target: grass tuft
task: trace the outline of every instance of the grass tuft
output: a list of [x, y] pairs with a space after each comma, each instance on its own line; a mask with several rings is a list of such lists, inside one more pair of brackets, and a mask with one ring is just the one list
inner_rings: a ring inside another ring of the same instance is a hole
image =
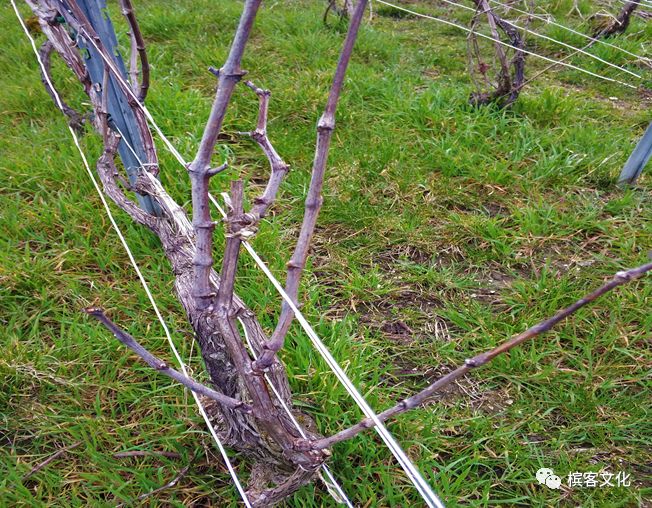
[[[374, 408], [383, 409], [477, 353], [571, 303], [617, 270], [643, 262], [651, 248], [650, 170], [635, 189], [618, 190], [613, 182], [649, 120], [649, 97], [569, 70], [549, 72], [527, 87], [512, 110], [470, 108], [464, 33], [382, 8], [364, 25], [345, 86], [329, 164], [324, 205], [302, 293], [307, 316]], [[178, 485], [149, 500], [152, 506], [237, 506], [237, 496], [187, 393], [149, 370], [79, 310], [99, 303], [156, 354], [170, 359], [160, 327], [82, 169], [64, 121], [41, 86], [34, 57], [7, 4], [0, 8], [1, 75], [0, 80], [0, 319], [3, 328], [0, 372], [0, 504], [7, 506], [104, 506], [134, 503], [137, 497], [168, 482], [195, 455], [194, 465]], [[652, 498], [649, 376], [652, 285], [642, 280], [595, 302], [543, 338], [518, 349], [442, 394], [436, 401], [391, 423], [392, 431], [448, 506], [638, 506]], [[269, 131], [276, 148], [292, 166], [272, 216], [263, 225], [253, 244], [279, 278], [294, 244], [309, 176], [316, 124], [334, 67], [344, 27], [322, 25], [323, 3], [297, 1], [264, 5], [244, 65], [254, 83], [272, 90]], [[150, 56], [153, 83], [148, 102], [161, 127], [189, 159], [206, 122], [215, 83], [205, 68], [223, 62], [241, 3], [179, 0], [173, 4], [147, 0], [136, 6]], [[363, 506], [417, 506], [418, 496], [373, 432], [335, 447], [331, 467], [349, 495]], [[298, 405], [315, 415], [321, 433], [335, 432], [361, 416], [296, 326], [283, 355]], [[155, 239], [116, 210], [118, 220], [165, 314], [181, 352], [201, 377], [201, 364], [191, 344], [191, 331], [172, 293], [172, 277]], [[227, 118], [223, 153], [233, 153], [233, 167], [215, 179], [214, 192], [225, 190], [231, 177], [246, 178], [251, 200], [269, 169], [254, 145], [234, 133], [252, 129], [258, 104], [249, 90], [238, 88]], [[625, 471], [632, 476], [632, 487], [550, 490], [536, 484], [534, 472], [545, 465], [563, 476], [574, 471]], [[237, 291], [271, 331], [281, 301], [250, 259], [243, 257]], [[162, 180], [175, 198], [187, 205], [190, 187], [184, 171], [161, 146]], [[649, 51], [652, 25], [636, 17], [627, 33], [611, 41], [633, 52]], [[84, 110], [84, 98], [60, 61], [55, 62], [54, 76], [68, 102]], [[287, 505], [305, 507], [334, 505], [317, 483], [298, 492]], [[558, 20], [585, 31], [570, 0], [542, 3]], [[644, 73], [638, 63], [611, 48], [596, 46], [591, 52]], [[57, 450], [81, 440], [81, 444], [28, 479], [22, 477]], [[180, 459], [155, 456], [116, 459], [114, 453], [132, 450], [178, 452]], [[615, 77], [617, 72], [580, 55], [569, 62]], [[428, 3], [427, 11], [466, 23], [466, 14]], [[98, 157], [101, 146], [90, 132], [82, 140], [90, 161]], [[559, 52], [549, 41], [529, 39], [532, 49], [552, 57]], [[535, 25], [531, 28], [581, 44], [553, 27]], [[528, 57], [529, 76], [548, 64]], [[577, 7], [586, 16], [594, 4], [582, 0]], [[126, 27], [119, 21], [120, 39], [126, 41]], [[247, 465], [234, 458], [244, 479]]]

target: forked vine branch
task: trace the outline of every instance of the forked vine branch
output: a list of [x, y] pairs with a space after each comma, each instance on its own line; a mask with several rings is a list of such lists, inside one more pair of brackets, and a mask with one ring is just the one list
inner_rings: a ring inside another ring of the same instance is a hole
[[[209, 410], [217, 431], [226, 444], [254, 462], [247, 496], [253, 506], [268, 506], [282, 500], [316, 477], [316, 472], [330, 456], [329, 447], [374, 426], [369, 418], [330, 437], [318, 436], [310, 416], [292, 407], [292, 398], [285, 369], [277, 354], [283, 347], [295, 313], [284, 301], [274, 332], [268, 338], [255, 315], [234, 292], [242, 243], [255, 235], [259, 222], [274, 204], [289, 167], [270, 142], [267, 129], [270, 92], [246, 80], [245, 85], [255, 93], [259, 107], [255, 128], [249, 133], [271, 165], [265, 190], [254, 200], [250, 210], [245, 210], [245, 190], [242, 180], [231, 181], [228, 214], [224, 222], [225, 243], [218, 275], [213, 258], [213, 237], [216, 226], [209, 207], [210, 178], [228, 169], [226, 165], [213, 164], [214, 151], [234, 90], [245, 74], [240, 65], [262, 0], [246, 0], [226, 61], [217, 73], [217, 92], [194, 159], [187, 167], [192, 195], [192, 220], [155, 177], [159, 170], [157, 153], [142, 103], [149, 87], [149, 69], [144, 42], [130, 0], [121, 0], [122, 10], [129, 23], [131, 38], [129, 83], [115, 73], [112, 56], [75, 0], [27, 0], [48, 39], [40, 57], [48, 62], [54, 49], [78, 78], [91, 102], [93, 127], [102, 136], [104, 151], [95, 166], [107, 196], [136, 222], [150, 229], [159, 239], [174, 276], [174, 289], [193, 329], [210, 382], [203, 384], [173, 369], [139, 343], [98, 308], [86, 310], [151, 367], [212, 401]], [[323, 113], [317, 124], [316, 146], [302, 224], [286, 273], [285, 290], [294, 305], [298, 305], [300, 283], [323, 199], [322, 193], [338, 103], [367, 2], [359, 0], [353, 9]], [[472, 370], [545, 331], [601, 295], [652, 270], [652, 262], [618, 274], [610, 282], [560, 312], [492, 350], [476, 356], [421, 391], [378, 415], [382, 421], [422, 405], [436, 392]], [[108, 111], [110, 79], [114, 79], [118, 90], [124, 94], [136, 120], [140, 143], [148, 155], [134, 182], [128, 183], [116, 156], [121, 137], [112, 124]], [[93, 83], [78, 49], [92, 44], [104, 62], [104, 74], [101, 80]], [[151, 198], [161, 212], [155, 216], [140, 208], [134, 199], [134, 192]], [[498, 27], [509, 33], [497, 18], [490, 17], [493, 32]], [[60, 100], [46, 71], [47, 90]], [[256, 357], [251, 356], [242, 338], [243, 329]], [[475, 0], [478, 8], [487, 8], [486, 0]]]

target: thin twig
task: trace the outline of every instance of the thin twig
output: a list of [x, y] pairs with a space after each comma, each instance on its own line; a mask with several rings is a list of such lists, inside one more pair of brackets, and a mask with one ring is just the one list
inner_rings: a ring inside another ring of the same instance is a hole
[[[130, 26], [131, 53], [130, 54], [130, 79], [133, 89], [138, 95], [139, 101], [144, 102], [149, 88], [150, 71], [144, 39], [132, 6], [131, 0], [120, 0], [121, 9]], [[139, 86], [138, 79], [138, 72], [136, 60], [136, 56], [139, 56], [141, 64], [141, 75], [142, 79]]]
[[216, 401], [226, 407], [248, 413], [252, 412], [251, 406], [239, 400], [229, 397], [210, 388], [186, 376], [172, 368], [166, 363], [149, 352], [130, 335], [121, 329], [107, 317], [102, 309], [92, 307], [84, 310], [87, 313], [98, 319], [106, 328], [114, 334], [117, 339], [143, 359], [146, 363], [158, 371], [180, 383], [194, 392]]
[[[195, 456], [193, 455], [190, 460], [188, 464], [178, 472], [174, 478], [164, 485], [144, 494], [142, 494], [135, 500], [142, 501], [159, 493], [167, 489], [175, 487], [187, 474], [192, 466]], [[121, 508], [127, 505], [122, 503], [118, 505], [117, 504], [116, 508]]]
[[[638, 267], [616, 273], [610, 281], [564, 309], [560, 310], [552, 317], [537, 324], [489, 351], [466, 360], [463, 365], [442, 377], [417, 394], [405, 399], [394, 406], [378, 415], [380, 421], [385, 421], [391, 417], [418, 407], [437, 392], [468, 372], [486, 364], [501, 354], [507, 352], [526, 341], [548, 331], [554, 326], [584, 306], [592, 302], [601, 296], [619, 286], [636, 279], [642, 276], [652, 269], [652, 262]], [[356, 424], [332, 436], [315, 441], [312, 445], [319, 449], [328, 448], [337, 443], [351, 438], [364, 430], [374, 427], [374, 423], [371, 419], [367, 418]]]
[[[300, 279], [307, 259], [309, 247], [323, 200], [321, 195], [331, 139], [335, 126], [335, 112], [341, 93], [345, 76], [362, 18], [366, 9], [367, 0], [360, 0], [355, 8], [339, 58], [325, 109], [317, 125], [317, 141], [310, 185], [306, 199], [304, 216], [298, 240], [293, 254], [288, 264], [285, 290], [296, 306]], [[288, 305], [284, 301], [278, 323], [269, 341], [263, 345], [264, 351], [253, 365], [254, 370], [261, 371], [271, 366], [277, 352], [282, 348], [294, 314]]]
[[154, 451], [132, 450], [133, 451], [118, 452], [113, 454], [112, 456], [117, 459], [123, 458], [142, 457], [158, 456], [173, 459], [177, 459], [182, 458], [180, 454], [175, 452], [159, 451]]
[[121, 137], [109, 128], [109, 121], [108, 102], [110, 70], [105, 62], [101, 92], [97, 93], [97, 88], [93, 88], [89, 94], [90, 99], [96, 113], [93, 119], [94, 125], [103, 138], [104, 152], [97, 161], [96, 168], [102, 182], [104, 191], [113, 201], [117, 203], [137, 222], [155, 231], [158, 229], [159, 223], [158, 219], [140, 207], [128, 198], [117, 183], [116, 179], [123, 180], [115, 164], [115, 158]]
[[76, 448], [83, 443], [79, 441], [60, 449], [45, 460], [32, 468], [28, 473], [23, 476], [22, 481], [26, 480], [32, 476], [62, 455], [75, 448]]
[[246, 86], [253, 90], [259, 98], [259, 110], [256, 128], [250, 134], [253, 140], [258, 144], [270, 163], [271, 173], [266, 187], [262, 195], [256, 198], [251, 213], [258, 219], [264, 217], [275, 199], [279, 188], [285, 176], [289, 170], [289, 165], [285, 163], [273, 146], [270, 141], [267, 134], [267, 124], [269, 100], [271, 93], [269, 90], [258, 88], [250, 81], [245, 81]]

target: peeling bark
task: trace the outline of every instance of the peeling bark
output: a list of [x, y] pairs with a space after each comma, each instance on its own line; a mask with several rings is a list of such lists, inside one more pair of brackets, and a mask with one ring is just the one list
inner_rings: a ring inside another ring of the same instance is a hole
[[[230, 209], [224, 224], [226, 240], [219, 275], [212, 261], [213, 224], [208, 203], [209, 178], [226, 169], [225, 165], [211, 169], [211, 159], [232, 94], [245, 72], [239, 67], [261, 0], [247, 0], [227, 61], [218, 73], [219, 81], [214, 103], [195, 158], [187, 168], [192, 186], [193, 210], [192, 222], [182, 207], [171, 198], [157, 178], [158, 160], [154, 142], [137, 94], [144, 97], [143, 82], [137, 87], [134, 68], [131, 84], [120, 83], [138, 120], [138, 128], [149, 158], [132, 185], [127, 184], [115, 159], [120, 136], [109, 127], [107, 100], [110, 67], [105, 63], [103, 83], [91, 83], [76, 43], [67, 29], [71, 28], [78, 38], [92, 38], [104, 59], [111, 58], [74, 0], [69, 0], [70, 12], [59, 13], [57, 0], [28, 0], [49, 42], [40, 56], [47, 59], [55, 49], [77, 77], [91, 101], [93, 126], [103, 139], [104, 151], [96, 166], [105, 194], [135, 222], [150, 229], [159, 239], [175, 279], [174, 289], [194, 332], [211, 385], [206, 386], [178, 372], [152, 355], [98, 309], [89, 310], [120, 340], [155, 369], [207, 398], [206, 409], [224, 443], [253, 462], [248, 494], [253, 507], [269, 506], [282, 500], [313, 479], [319, 467], [329, 458], [329, 447], [374, 426], [368, 419], [325, 439], [309, 430], [315, 426], [309, 416], [291, 408], [292, 415], [304, 425], [298, 430], [282, 406], [292, 407], [292, 398], [285, 369], [277, 357], [295, 315], [284, 302], [273, 336], [267, 337], [254, 314], [234, 292], [241, 244], [254, 234], [256, 227], [273, 203], [289, 167], [273, 147], [266, 132], [270, 92], [247, 82], [259, 99], [259, 111], [255, 129], [250, 134], [270, 162], [270, 175], [266, 188], [248, 213], [244, 208], [244, 189], [241, 181], [231, 182]], [[298, 304], [299, 286], [322, 201], [322, 192], [331, 140], [335, 126], [335, 113], [367, 0], [359, 0], [352, 14], [323, 115], [317, 125], [317, 141], [302, 226], [288, 267], [285, 290], [293, 301]], [[606, 292], [651, 270], [652, 262], [616, 275], [612, 281], [545, 321], [488, 352], [469, 359], [462, 366], [415, 395], [404, 400], [379, 415], [381, 421], [420, 406], [440, 388], [546, 330]], [[498, 27], [513, 38], [517, 56], [509, 63], [502, 52], [502, 69], [520, 65], [513, 77], [502, 77], [506, 88], [523, 79], [517, 32], [495, 15], [489, 25], [496, 34]], [[156, 216], [141, 209], [133, 199], [133, 192], [149, 196], [161, 211]], [[258, 360], [254, 361], [243, 343], [239, 326], [243, 325]], [[269, 382], [277, 388], [281, 401], [271, 396]], [[136, 34], [132, 60], [142, 47]], [[474, 0], [479, 7], [486, 6], [486, 0]], [[63, 13], [68, 27], [58, 21]], [[141, 56], [143, 70], [147, 61]], [[123, 0], [123, 7], [131, 4]]]
[[[208, 184], [211, 177], [226, 167], [210, 168], [210, 161], [233, 90], [244, 74], [240, 62], [261, 0], [247, 0], [227, 61], [219, 72], [219, 84], [211, 113], [194, 161], [188, 167], [193, 193], [193, 221], [189, 221], [184, 210], [169, 196], [154, 175], [158, 173], [158, 160], [152, 137], [139, 102], [146, 92], [145, 79], [139, 87], [136, 82], [135, 55], [141, 52], [141, 67], [146, 69], [144, 46], [129, 2], [121, 2], [132, 29], [131, 88], [123, 91], [138, 119], [138, 127], [147, 147], [148, 160], [133, 185], [126, 184], [114, 158], [121, 137], [110, 129], [107, 111], [107, 94], [110, 69], [106, 63], [104, 83], [95, 85], [91, 83], [73, 37], [91, 39], [105, 60], [111, 58], [75, 1], [68, 1], [70, 11], [58, 12], [60, 4], [53, 0], [28, 1], [50, 42], [44, 51], [47, 59], [53, 49], [59, 53], [83, 85], [93, 107], [93, 127], [103, 137], [105, 149], [97, 164], [97, 170], [106, 194], [136, 222], [147, 227], [158, 236], [175, 277], [175, 290], [195, 333], [211, 386], [206, 387], [184, 377], [144, 350], [134, 339], [97, 311], [92, 312], [119, 338], [159, 371], [212, 399], [206, 407], [225, 444], [253, 460], [255, 470], [267, 471], [266, 478], [254, 474], [248, 490], [253, 506], [267, 506], [286, 497], [313, 478], [330, 452], [309, 447], [302, 433], [311, 441], [320, 437], [306, 428], [298, 429], [282, 408], [281, 402], [291, 408], [292, 401], [285, 369], [275, 356], [266, 362], [265, 376], [252, 370], [252, 361], [241, 338], [238, 323], [242, 324], [256, 353], [262, 355], [269, 341], [253, 313], [233, 291], [241, 242], [251, 234], [272, 203], [288, 168], [267, 138], [266, 123], [269, 93], [251, 86], [259, 97], [260, 109], [257, 127], [251, 134], [271, 162], [270, 179], [265, 191], [248, 214], [244, 212], [242, 182], [233, 182], [231, 201], [234, 206], [225, 224], [227, 240], [220, 275], [213, 269], [212, 244], [213, 223], [208, 206]], [[143, 211], [128, 195], [128, 191], [150, 196], [160, 209], [160, 217]], [[343, 80], [342, 68], [338, 66], [334, 87], [339, 98]], [[354, 33], [348, 36], [344, 51], [349, 60], [358, 25]], [[326, 112], [332, 126], [335, 101], [332, 90]], [[294, 416], [308, 427], [314, 427], [309, 416], [292, 410]], [[279, 392], [282, 401], [276, 400], [269, 394], [266, 376]], [[59, 23], [62, 15], [67, 24]]]
[[[518, 50], [525, 49], [525, 43], [521, 34], [518, 29], [503, 20], [489, 5], [488, 0], [473, 0], [477, 9], [473, 23], [475, 27], [481, 14], [485, 14], [494, 41], [494, 54], [499, 66], [493, 84], [489, 75], [491, 67], [484, 61], [479, 48], [477, 38], [473, 32], [469, 36], [468, 42], [469, 64], [469, 71], [478, 91], [471, 93], [470, 104], [477, 106], [494, 103], [501, 107], [507, 107], [516, 101], [525, 83], [525, 53]], [[500, 30], [506, 36], [510, 44], [514, 49], [514, 55], [510, 60], [502, 45], [497, 42], [501, 40]], [[480, 79], [475, 79], [476, 75], [480, 75]]]

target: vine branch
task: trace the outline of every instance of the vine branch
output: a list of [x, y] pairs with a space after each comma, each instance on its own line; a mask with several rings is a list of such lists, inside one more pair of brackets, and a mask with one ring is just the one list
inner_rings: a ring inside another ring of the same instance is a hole
[[208, 195], [210, 175], [210, 162], [234, 88], [245, 73], [240, 67], [242, 58], [261, 0], [246, 0], [240, 20], [225, 64], [219, 71], [218, 86], [208, 121], [202, 135], [201, 141], [194, 160], [190, 163], [189, 168], [192, 190], [192, 204], [193, 216], [192, 221], [196, 234], [196, 252], [193, 258], [194, 274], [193, 290], [197, 308], [201, 310], [209, 309], [215, 297], [210, 285], [210, 272], [213, 264], [212, 251], [212, 236], [215, 225], [211, 218]]
[[[341, 93], [345, 76], [368, 0], [359, 0], [352, 15], [346, 37], [339, 58], [325, 109], [317, 125], [317, 140], [310, 184], [305, 204], [304, 218], [294, 252], [288, 264], [285, 290], [296, 306], [300, 279], [307, 259], [309, 248], [323, 200], [321, 193], [332, 135], [335, 128], [335, 112]], [[280, 318], [270, 339], [263, 347], [263, 351], [259, 358], [253, 365], [254, 370], [258, 372], [263, 371], [271, 365], [278, 351], [282, 348], [288, 331], [294, 317], [294, 313], [284, 300], [282, 305]]]
[[[566, 308], [559, 311], [552, 317], [538, 323], [527, 330], [511, 338], [492, 350], [479, 354], [469, 359], [465, 360], [464, 364], [442, 377], [423, 390], [388, 409], [378, 415], [380, 421], [385, 421], [392, 417], [418, 407], [440, 390], [471, 371], [488, 363], [496, 357], [549, 330], [558, 323], [601, 296], [619, 286], [641, 277], [652, 269], [652, 262], [624, 271], [617, 272], [611, 280]], [[331, 436], [314, 441], [313, 446], [317, 449], [329, 448], [335, 444], [350, 439], [363, 431], [375, 427], [374, 421], [366, 417], [359, 423]]]
[[211, 399], [231, 409], [238, 410], [248, 414], [253, 412], [252, 406], [241, 401], [227, 396], [216, 391], [194, 380], [169, 366], [168, 364], [151, 353], [139, 343], [129, 334], [121, 329], [110, 319], [105, 314], [103, 310], [99, 308], [92, 307], [83, 310], [88, 314], [96, 318], [122, 343], [143, 359], [147, 364], [159, 372], [173, 379], [192, 391]]
[[290, 169], [289, 165], [285, 163], [273, 146], [270, 141], [267, 134], [267, 128], [268, 110], [271, 93], [269, 90], [259, 88], [250, 81], [246, 81], [245, 85], [251, 89], [259, 97], [259, 110], [256, 128], [248, 134], [258, 144], [270, 163], [271, 173], [266, 187], [262, 195], [255, 198], [251, 213], [258, 219], [264, 217], [275, 199], [283, 179]]
[[624, 33], [627, 29], [630, 23], [631, 17], [635, 10], [640, 5], [640, 1], [626, 1], [619, 13], [616, 17], [610, 17], [608, 21], [601, 26], [599, 26], [594, 30], [593, 37], [596, 38], [608, 38], [617, 34]]
[[49, 84], [54, 82], [51, 72], [51, 56], [54, 46], [50, 40], [46, 40], [40, 48], [39, 53], [45, 71], [41, 70], [41, 80], [47, 92], [56, 104], [55, 96], [58, 96], [61, 103], [63, 113], [68, 117], [70, 126], [79, 134], [83, 133], [84, 116], [66, 103], [62, 98], [62, 94], [58, 91], [53, 89]]
[[[134, 91], [137, 95], [140, 102], [145, 100], [149, 88], [150, 76], [150, 69], [144, 39], [134, 12], [133, 6], [130, 0], [120, 0], [121, 10], [130, 27], [130, 40], [131, 44], [129, 66], [130, 81]], [[137, 59], [140, 59], [142, 79], [139, 84]]]

